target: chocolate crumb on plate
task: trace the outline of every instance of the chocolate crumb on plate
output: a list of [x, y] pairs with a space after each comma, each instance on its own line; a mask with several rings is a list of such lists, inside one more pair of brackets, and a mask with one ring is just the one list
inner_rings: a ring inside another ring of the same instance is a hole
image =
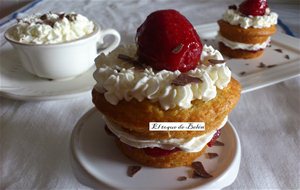
[[270, 68], [278, 66], [274, 64], [272, 65], [268, 65], [267, 68]]
[[217, 140], [218, 141], [214, 141], [216, 142], [212, 145], [215, 146], [224, 146], [225, 144], [224, 143]]
[[200, 177], [204, 178], [208, 178], [213, 177], [212, 175], [207, 172], [206, 171], [203, 165], [200, 161], [197, 161], [192, 163], [192, 167], [194, 170], [193, 176], [191, 177], [196, 178]]
[[265, 68], [267, 66], [262, 62], [260, 62], [259, 66], [256, 67], [260, 68]]
[[128, 166], [127, 174], [129, 177], [133, 177], [141, 168], [141, 166]]
[[273, 49], [276, 51], [280, 53], [284, 52], [281, 50], [283, 49]]
[[199, 78], [190, 76], [187, 74], [183, 73], [181, 74], [176, 78], [173, 80], [171, 84], [177, 86], [185, 86], [187, 84], [193, 83], [197, 83], [203, 81]]
[[285, 55], [284, 59], [285, 58], [289, 60], [290, 59], [289, 55]]
[[219, 156], [217, 153], [212, 153], [210, 152], [206, 154], [208, 159], [212, 159]]
[[187, 177], [185, 176], [179, 176], [177, 179], [177, 181], [186, 181], [187, 179]]
[[246, 72], [244, 71], [242, 72], [238, 73], [242, 76], [246, 74]]
[[249, 64], [250, 63], [246, 63], [244, 64], [248, 66]]

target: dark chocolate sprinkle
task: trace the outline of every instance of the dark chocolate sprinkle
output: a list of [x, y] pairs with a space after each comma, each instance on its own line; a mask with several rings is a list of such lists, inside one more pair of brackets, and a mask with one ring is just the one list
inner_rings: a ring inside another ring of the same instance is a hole
[[270, 68], [278, 66], [274, 64], [272, 65], [268, 65], [267, 68]]
[[60, 14], [58, 15], [60, 20], [61, 20], [65, 17], [65, 13]]
[[190, 76], [187, 74], [183, 73], [181, 74], [176, 78], [173, 80], [171, 84], [177, 86], [185, 86], [187, 84], [193, 83], [197, 83], [203, 81], [199, 78]]
[[181, 176], [177, 178], [177, 181], [183, 181], [187, 180], [187, 177], [185, 176]]
[[265, 68], [267, 66], [262, 62], [260, 62], [259, 66], [256, 67], [260, 68]]
[[281, 50], [283, 49], [273, 49], [276, 51], [280, 53], [284, 52]]
[[143, 65], [141, 64], [135, 59], [129, 56], [123, 54], [119, 54], [118, 57], [118, 59], [120, 59], [128, 63], [133, 65], [134, 66], [139, 69], [144, 69]]
[[40, 15], [40, 19], [43, 20], [47, 20], [47, 14], [43, 14], [41, 17]]
[[216, 142], [212, 145], [215, 146], [224, 146], [225, 144], [224, 143], [219, 141], [214, 141]]
[[127, 175], [130, 177], [133, 177], [141, 168], [141, 166], [129, 166], [127, 171]]
[[43, 20], [44, 24], [51, 26], [53, 29], [55, 22], [54, 21], [48, 20]]
[[176, 54], [180, 52], [182, 49], [184, 45], [181, 43], [177, 46], [177, 47], [172, 50], [172, 53]]
[[218, 154], [216, 153], [207, 153], [207, 157], [210, 159], [217, 157], [218, 157]]
[[242, 72], [240, 72], [241, 77], [242, 76], [246, 74], [246, 72], [244, 71]]
[[70, 21], [72, 22], [76, 20], [77, 18], [77, 14], [69, 14], [65, 16], [67, 17], [66, 18]]
[[221, 60], [209, 59], [208, 62], [212, 64], [218, 64], [225, 63], [225, 60]]
[[192, 164], [192, 168], [194, 169], [193, 178], [201, 177], [204, 178], [208, 178], [213, 177], [212, 175], [206, 172], [206, 169], [205, 171], [203, 164], [199, 161], [194, 162]]
[[228, 6], [228, 9], [237, 10], [237, 6], [235, 5], [232, 5]]
[[285, 55], [285, 58], [289, 60], [290, 59], [289, 55]]

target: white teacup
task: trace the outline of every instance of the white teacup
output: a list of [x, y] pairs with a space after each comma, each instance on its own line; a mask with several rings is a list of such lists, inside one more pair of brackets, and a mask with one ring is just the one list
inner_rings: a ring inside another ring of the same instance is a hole
[[[15, 26], [8, 29], [5, 33], [5, 37], [19, 53], [23, 67], [29, 72], [39, 77], [56, 80], [61, 79], [67, 79], [72, 78], [85, 72], [94, 65], [94, 60], [96, 56], [102, 53], [106, 55], [113, 50], [119, 45], [121, 39], [120, 35], [116, 30], [112, 29], [100, 30], [99, 26], [95, 24], [95, 28], [92, 33], [82, 38], [72, 41], [54, 44], [36, 44], [24, 43], [17, 41], [10, 35]], [[114, 36], [114, 41], [107, 47], [99, 52], [97, 51], [103, 43], [104, 36], [110, 35]]]

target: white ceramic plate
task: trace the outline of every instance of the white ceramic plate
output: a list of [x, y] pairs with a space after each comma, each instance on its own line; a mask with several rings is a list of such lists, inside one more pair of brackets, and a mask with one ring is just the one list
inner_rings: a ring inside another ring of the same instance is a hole
[[[254, 90], [277, 83], [300, 75], [300, 47], [299, 49], [300, 40], [279, 32], [277, 32], [272, 38], [271, 47], [267, 47], [264, 53], [261, 57], [253, 59], [229, 59], [225, 57], [228, 60], [227, 63], [233, 73], [233, 77], [237, 79], [241, 83], [242, 87], [242, 93], [248, 92]], [[218, 33], [219, 28], [216, 23], [206, 24], [207, 25], [196, 26], [195, 28], [201, 38], [202, 42], [213, 46], [213, 47], [218, 49], [218, 43], [215, 39]], [[259, 67], [262, 62], [266, 67]]]
[[239, 138], [233, 126], [228, 122], [222, 130], [222, 134], [219, 140], [225, 143], [225, 146], [211, 147], [206, 150], [206, 152], [215, 152], [219, 154], [219, 158], [209, 159], [204, 155], [197, 159], [202, 162], [205, 168], [214, 177], [207, 179], [200, 178], [196, 179], [189, 178], [185, 181], [177, 181], [177, 177], [182, 176], [188, 176], [192, 169], [188, 167], [182, 167], [166, 169], [159, 169], [142, 166], [142, 168], [132, 179], [126, 175], [127, 169], [129, 165], [139, 165], [130, 160], [119, 151], [114, 142], [114, 138], [106, 134], [104, 128], [104, 122], [100, 114], [96, 109], [92, 109], [79, 120], [73, 131], [71, 139], [71, 161], [75, 175], [80, 182], [88, 186], [98, 189], [105, 189], [109, 188], [122, 189], [168, 189], [172, 190], [181, 189], [221, 189], [233, 183], [238, 173], [241, 155], [241, 150]]

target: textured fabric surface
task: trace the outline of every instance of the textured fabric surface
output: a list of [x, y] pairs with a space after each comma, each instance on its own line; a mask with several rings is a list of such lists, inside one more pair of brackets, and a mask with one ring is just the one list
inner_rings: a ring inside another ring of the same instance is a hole
[[[69, 160], [69, 143], [72, 130], [78, 119], [93, 106], [89, 92], [79, 98], [54, 101], [19, 101], [1, 98], [0, 105], [0, 114], [1, 118], [0, 129], [0, 189], [91, 189], [80, 184], [73, 176]], [[300, 143], [300, 78], [298, 77], [290, 80], [242, 95], [240, 102], [230, 116], [230, 120], [236, 128], [241, 140], [242, 150], [242, 158], [238, 176], [234, 183], [226, 189], [300, 189], [300, 183], [299, 149]], [[104, 28], [114, 28], [121, 32], [123, 43], [132, 42], [136, 29], [150, 12], [158, 9], [175, 8], [185, 15], [195, 25], [216, 22], [221, 16], [227, 6], [239, 1], [223, 0], [213, 0], [209, 1], [197, 0], [174, 0], [170, 1], [164, 0], [125, 0], [93, 1], [89, 0], [75, 1], [68, 0], [60, 1], [43, 0], [24, 12], [23, 14], [30, 14], [49, 11], [55, 12], [62, 11], [68, 12], [73, 11], [80, 13], [99, 23]], [[291, 4], [269, 3], [273, 10], [279, 13], [283, 22], [299, 37], [299, 5]], [[16, 21], [11, 21], [1, 25], [0, 31], [1, 47], [6, 43], [3, 38], [4, 31]]]

